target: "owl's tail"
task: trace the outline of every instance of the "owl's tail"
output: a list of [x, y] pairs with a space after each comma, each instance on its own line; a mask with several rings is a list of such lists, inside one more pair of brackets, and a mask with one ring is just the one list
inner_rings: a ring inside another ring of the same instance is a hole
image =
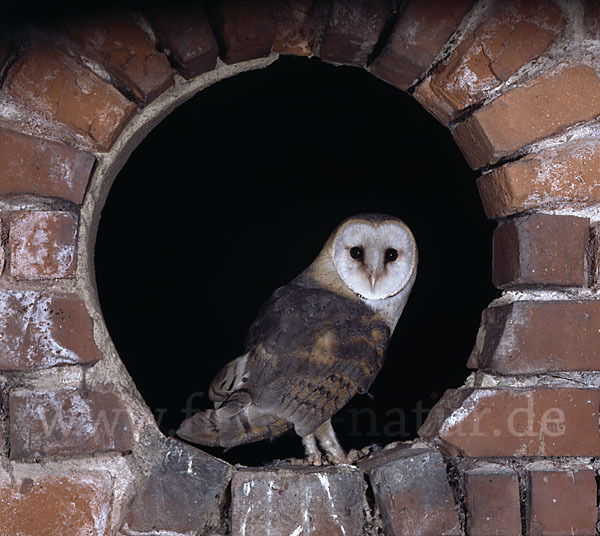
[[247, 393], [238, 392], [218, 409], [204, 410], [183, 421], [177, 432], [178, 436], [191, 442], [207, 446], [219, 446], [228, 448], [242, 444], [253, 442], [279, 435], [291, 428], [292, 424], [285, 420], [273, 415], [260, 413], [252, 403]]

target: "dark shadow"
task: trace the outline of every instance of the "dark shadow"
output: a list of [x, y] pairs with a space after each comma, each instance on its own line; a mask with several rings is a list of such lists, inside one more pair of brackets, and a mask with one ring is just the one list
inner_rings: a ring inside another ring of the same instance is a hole
[[[107, 325], [120, 354], [165, 434], [173, 433], [188, 410], [209, 407], [205, 394], [212, 378], [222, 365], [242, 352], [244, 335], [260, 306], [275, 288], [288, 282], [312, 261], [333, 229], [344, 217], [361, 212], [384, 212], [402, 217], [414, 231], [420, 251], [419, 275], [411, 297], [391, 343], [385, 367], [372, 388], [373, 399], [360, 395], [339, 413], [334, 424], [346, 449], [413, 438], [425, 415], [446, 388], [460, 386], [468, 374], [465, 363], [475, 340], [481, 311], [496, 294], [491, 284], [491, 223], [485, 218], [475, 185], [476, 174], [469, 169], [448, 132], [406, 94], [358, 69], [331, 66], [314, 59], [283, 57], [267, 69], [241, 74], [210, 87], [167, 117], [136, 150], [116, 180], [102, 214], [96, 248], [96, 267], [100, 298]], [[277, 440], [238, 447], [224, 454], [221, 449], [206, 449], [229, 461], [256, 465], [274, 458], [302, 455], [300, 440], [292, 435]]]

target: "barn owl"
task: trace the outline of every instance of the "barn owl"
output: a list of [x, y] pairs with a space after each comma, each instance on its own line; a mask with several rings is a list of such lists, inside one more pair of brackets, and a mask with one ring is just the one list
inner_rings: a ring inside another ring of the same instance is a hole
[[408, 298], [416, 277], [417, 250], [414, 238], [406, 224], [396, 217], [377, 214], [361, 214], [344, 220], [334, 231], [313, 263], [288, 284], [276, 290], [263, 306], [246, 336], [245, 353], [225, 366], [212, 381], [208, 392], [215, 408], [198, 412], [182, 422], [177, 434], [182, 438], [201, 445], [229, 447], [278, 436], [292, 427], [303, 440], [308, 464], [321, 465], [324, 451], [332, 463], [344, 463], [347, 458], [333, 431], [330, 418], [357, 393], [366, 393], [383, 365], [387, 345]]

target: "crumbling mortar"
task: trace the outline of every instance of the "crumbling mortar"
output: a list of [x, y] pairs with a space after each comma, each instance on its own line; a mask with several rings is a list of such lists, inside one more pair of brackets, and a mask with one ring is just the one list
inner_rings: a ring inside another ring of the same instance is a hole
[[383, 27], [383, 28], [377, 41], [368, 57], [365, 69], [369, 71], [372, 64], [386, 47], [389, 41], [395, 27], [398, 21], [401, 17], [408, 4], [408, 0], [396, 1], [392, 1], [391, 12]]
[[57, 31], [48, 34], [47, 39], [50, 41], [69, 57], [93, 73], [102, 80], [118, 89], [115, 84], [116, 80], [97, 62], [88, 57], [78, 44], [73, 41], [62, 33]]
[[38, 211], [67, 211], [76, 214], [79, 212], [79, 206], [67, 200], [56, 197], [42, 196], [31, 194], [9, 194], [0, 196], [0, 211], [4, 212], [9, 216], [12, 212], [25, 210]]
[[536, 301], [541, 302], [548, 301], [571, 302], [582, 302], [600, 299], [600, 289], [596, 288], [569, 287], [558, 290], [536, 289], [525, 289], [504, 291], [502, 295], [491, 302], [487, 307], [495, 307], [507, 305], [519, 301]]
[[385, 536], [384, 526], [382, 517], [375, 499], [374, 491], [368, 474], [364, 473], [364, 487], [363, 502], [364, 524], [363, 534], [366, 536]]
[[327, 24], [330, 18], [333, 8], [333, 3], [321, 0], [316, 2], [315, 11], [315, 25], [314, 29], [315, 33], [312, 49], [312, 54], [308, 57], [319, 57], [320, 53], [326, 34]]
[[590, 219], [590, 226], [600, 222], [600, 204], [595, 204], [584, 207], [572, 207], [550, 208], [540, 208], [537, 212], [546, 214], [557, 215], [569, 215], [586, 218]]
[[429, 67], [422, 76], [415, 80], [407, 92], [412, 95], [417, 87], [430, 75], [439, 64], [444, 62], [461, 43], [467, 34], [471, 32], [487, 18], [489, 9], [494, 5], [495, 0], [479, 0], [464, 17], [456, 29], [446, 42], [441, 48]]
[[451, 456], [442, 449], [437, 449], [441, 454], [446, 467], [446, 471], [448, 482], [453, 493], [454, 501], [454, 505], [458, 515], [460, 526], [461, 536], [467, 536], [466, 530], [467, 518], [466, 495], [464, 476], [464, 471], [461, 467], [461, 462], [463, 458]]
[[495, 389], [500, 388], [523, 389], [528, 389], [542, 387], [583, 388], [596, 389], [600, 389], [600, 371], [569, 371], [550, 373], [513, 375], [504, 375], [488, 371], [479, 370], [472, 373], [466, 380], [462, 388]]
[[529, 508], [529, 473], [523, 469], [523, 462], [515, 460], [512, 465], [517, 475], [519, 498], [519, 509], [521, 521], [521, 532], [523, 536], [529, 534], [528, 526]]
[[558, 134], [547, 137], [525, 146], [518, 151], [511, 155], [503, 158], [498, 161], [481, 168], [482, 175], [486, 175], [505, 164], [520, 160], [524, 157], [534, 157], [538, 155], [543, 156], [545, 152], [552, 156], [556, 149], [561, 149], [566, 143], [574, 143], [580, 141], [594, 140], [600, 137], [600, 123], [597, 117], [591, 120], [571, 126]]

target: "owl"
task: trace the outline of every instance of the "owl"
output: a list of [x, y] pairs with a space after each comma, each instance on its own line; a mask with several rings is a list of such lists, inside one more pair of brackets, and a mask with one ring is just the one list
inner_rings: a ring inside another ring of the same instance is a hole
[[277, 289], [263, 306], [247, 334], [244, 353], [225, 366], [212, 381], [208, 394], [215, 408], [198, 412], [183, 421], [177, 433], [181, 438], [201, 445], [231, 447], [277, 436], [292, 428], [302, 438], [308, 464], [321, 465], [324, 452], [332, 463], [344, 463], [347, 458], [333, 431], [330, 418], [357, 393], [366, 393], [383, 365], [388, 342], [408, 299], [416, 277], [417, 249], [413, 235], [405, 223], [392, 215], [362, 214], [344, 220], [334, 231], [315, 260], [291, 282]]

